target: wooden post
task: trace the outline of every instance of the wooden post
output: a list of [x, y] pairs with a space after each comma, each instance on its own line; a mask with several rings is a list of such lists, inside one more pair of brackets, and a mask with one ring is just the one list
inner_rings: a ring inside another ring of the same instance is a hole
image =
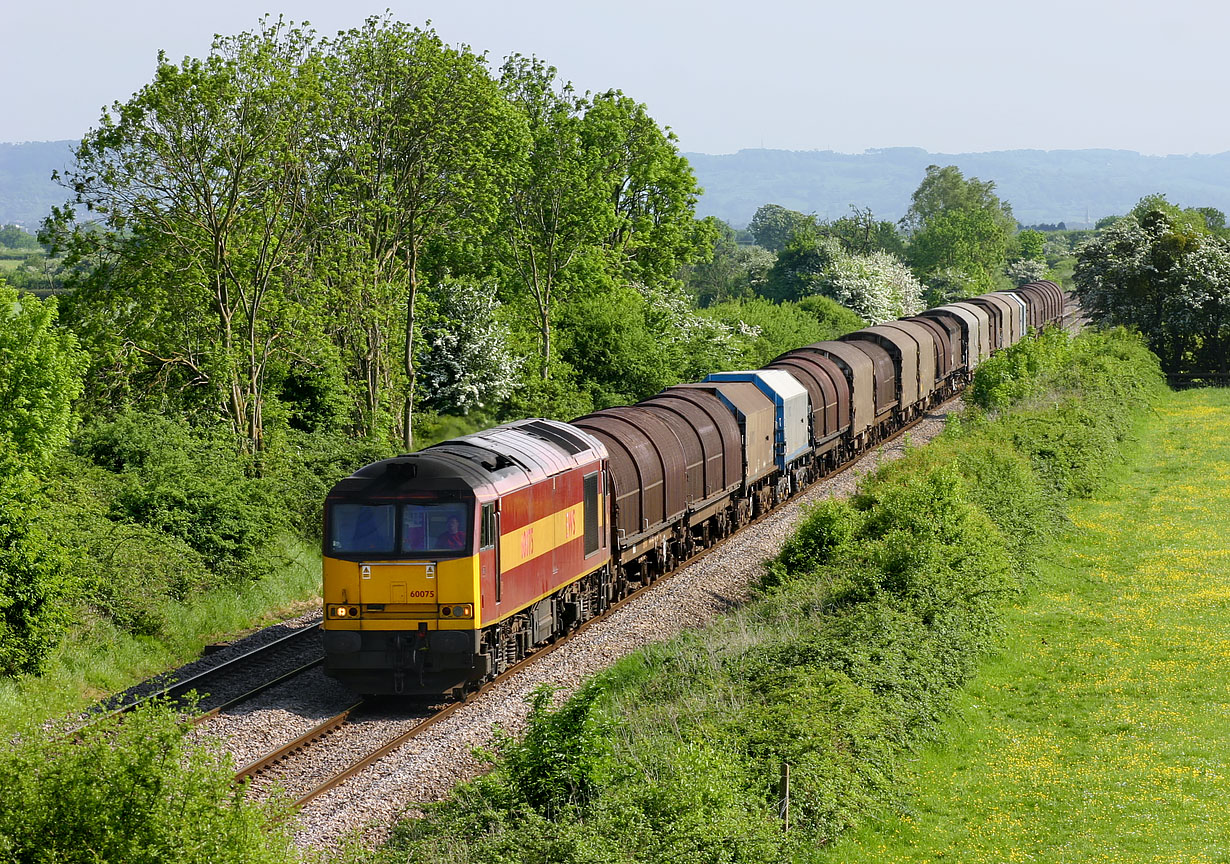
[[779, 814], [783, 822], [783, 831], [788, 833], [790, 825], [790, 767], [788, 763], [782, 762], [781, 776], [779, 788]]

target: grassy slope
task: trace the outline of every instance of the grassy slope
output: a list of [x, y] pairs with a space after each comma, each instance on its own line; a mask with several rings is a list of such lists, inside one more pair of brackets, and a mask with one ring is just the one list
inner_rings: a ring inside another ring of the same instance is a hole
[[1096, 497], [1073, 505], [1074, 527], [1042, 566], [1043, 583], [1010, 618], [1008, 645], [963, 693], [942, 745], [920, 755], [914, 789], [905, 796], [916, 808], [843, 839], [831, 852], [832, 861], [1230, 861], [1230, 645], [1230, 392], [1205, 390], [1172, 394], [1159, 406], [1160, 416], [1142, 430], [1140, 451], [1118, 482]]
[[167, 636], [157, 639], [125, 634], [93, 617], [75, 629], [56, 650], [43, 677], [0, 678], [0, 738], [7, 737], [30, 721], [36, 722], [81, 709], [97, 699], [130, 686], [145, 678], [198, 658], [204, 646], [319, 607], [320, 565], [319, 548], [302, 542], [286, 540], [283, 568], [236, 590], [217, 590], [196, 598], [190, 603], [167, 605]]

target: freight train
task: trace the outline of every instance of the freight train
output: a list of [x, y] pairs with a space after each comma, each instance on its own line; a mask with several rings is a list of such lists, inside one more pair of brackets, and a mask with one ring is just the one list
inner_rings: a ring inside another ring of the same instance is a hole
[[335, 485], [325, 503], [323, 579], [325, 672], [362, 694], [462, 695], [743, 526], [963, 389], [976, 367], [994, 351], [1064, 318], [1065, 295], [1055, 283], [1041, 281], [1010, 291], [983, 295], [787, 352], [762, 369], [712, 374], [704, 382], [677, 385], [635, 405], [605, 409], [566, 423], [540, 419], [520, 420], [366, 466]]

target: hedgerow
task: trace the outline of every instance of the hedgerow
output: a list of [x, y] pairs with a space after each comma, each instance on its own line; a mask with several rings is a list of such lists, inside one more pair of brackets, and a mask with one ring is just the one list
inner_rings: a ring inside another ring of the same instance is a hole
[[[504, 742], [492, 772], [401, 827], [393, 842], [376, 856], [379, 861], [796, 861], [877, 812], [900, 804], [901, 759], [932, 735], [954, 696], [1000, 639], [1000, 609], [1028, 587], [1037, 553], [1062, 523], [1067, 499], [1095, 488], [1128, 439], [1132, 422], [1162, 385], [1156, 361], [1133, 335], [1115, 331], [1072, 338], [1056, 331], [1003, 352], [979, 370], [971, 400], [976, 405], [927, 447], [914, 449], [864, 483], [853, 500], [817, 504], [772, 563], [754, 599], [730, 616], [627, 657], [556, 709], [539, 695], [524, 739]], [[791, 766], [791, 834], [784, 835], [779, 822], [777, 780], [783, 764]], [[586, 758], [560, 758], [580, 747]]]
[[233, 783], [234, 769], [227, 758], [188, 737], [190, 728], [165, 706], [141, 707], [122, 722], [103, 722], [72, 737], [55, 737], [33, 729], [11, 741], [0, 758], [0, 861], [16, 864], [123, 862], [130, 864], [225, 864], [273, 864], [296, 861], [280, 802], [254, 803], [245, 799], [245, 790]]

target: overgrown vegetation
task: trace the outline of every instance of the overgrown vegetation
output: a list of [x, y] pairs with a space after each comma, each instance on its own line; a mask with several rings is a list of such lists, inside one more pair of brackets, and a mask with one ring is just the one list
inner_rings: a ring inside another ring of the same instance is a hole
[[[1002, 606], [1030, 586], [1039, 548], [1056, 534], [1069, 499], [1095, 487], [1126, 441], [1131, 421], [1160, 390], [1158, 365], [1137, 338], [1121, 331], [1070, 338], [1058, 330], [1004, 352], [979, 372], [981, 404], [934, 442], [881, 469], [851, 501], [816, 505], [770, 568], [757, 598], [724, 620], [631, 655], [556, 709], [538, 695], [524, 740], [504, 743], [493, 771], [402, 827], [380, 861], [806, 861], [843, 832], [900, 801], [903, 756], [930, 738], [981, 658], [1000, 641]], [[783, 836], [777, 812], [777, 778], [783, 762], [791, 766], [791, 833]]]
[[0, 753], [0, 860], [14, 864], [33, 864], [114, 861], [135, 864], [220, 864], [272, 864], [299, 860], [293, 852], [282, 803], [248, 803], [243, 788], [233, 785], [234, 770], [227, 759], [188, 738], [188, 729], [169, 708], [155, 706], [142, 708], [127, 716], [121, 726], [113, 721], [90, 727], [72, 738], [50, 738], [31, 729]]

